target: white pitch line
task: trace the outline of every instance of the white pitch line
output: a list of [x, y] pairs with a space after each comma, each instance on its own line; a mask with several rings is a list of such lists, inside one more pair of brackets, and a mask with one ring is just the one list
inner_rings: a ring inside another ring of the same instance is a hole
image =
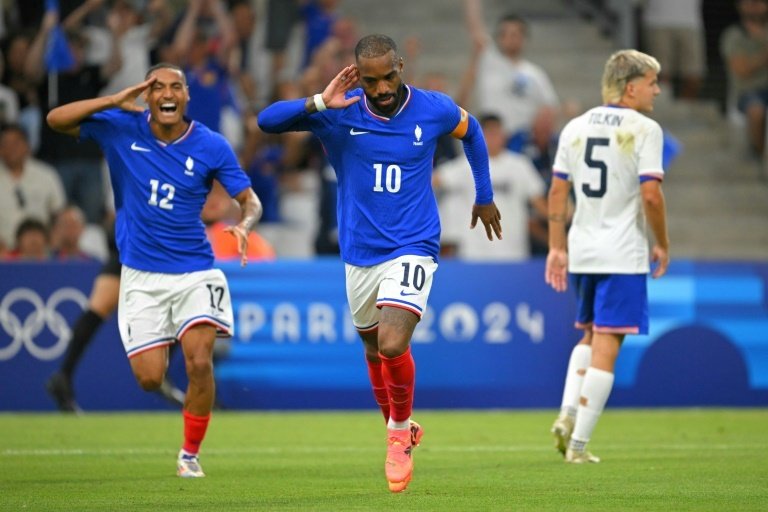
[[[0, 456], [5, 457], [36, 456], [105, 456], [128, 455], [162, 455], [175, 454], [176, 450], [157, 448], [129, 448], [107, 449], [80, 448], [68, 449], [23, 449], [7, 448], [0, 450]], [[235, 449], [219, 449], [213, 448], [204, 450], [206, 455], [249, 455], [338, 453], [340, 452], [353, 453], [379, 452], [381, 447], [350, 447], [328, 446], [318, 447], [286, 446], [284, 447], [247, 447]], [[654, 450], [680, 451], [723, 450], [745, 450], [768, 449], [766, 445], [693, 444], [657, 445], [647, 445], [631, 447], [624, 445], [601, 445], [600, 450], [643, 451]], [[419, 451], [428, 451], [436, 453], [480, 453], [549, 452], [553, 450], [551, 446], [512, 445], [492, 446], [447, 446], [419, 448]]]

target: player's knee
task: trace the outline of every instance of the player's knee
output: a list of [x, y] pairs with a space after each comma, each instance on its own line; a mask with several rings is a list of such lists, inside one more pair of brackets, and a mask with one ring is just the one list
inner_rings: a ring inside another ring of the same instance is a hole
[[364, 343], [364, 351], [366, 359], [372, 362], [379, 362], [379, 350], [378, 343], [374, 344]]
[[396, 357], [406, 352], [408, 349], [410, 338], [410, 334], [404, 330], [390, 325], [384, 325], [379, 327], [378, 349], [381, 354], [389, 358]]
[[207, 378], [212, 373], [213, 369], [211, 358], [206, 356], [194, 356], [186, 358], [186, 371], [189, 379], [192, 380]]
[[385, 357], [389, 358], [393, 358], [401, 355], [407, 351], [408, 347], [408, 343], [406, 342], [404, 343], [399, 340], [380, 340], [379, 345], [379, 352]]
[[137, 381], [142, 389], [145, 391], [155, 391], [159, 389], [161, 385], [163, 380], [163, 376], [154, 375], [146, 374], [138, 375], [137, 373], [136, 377]]

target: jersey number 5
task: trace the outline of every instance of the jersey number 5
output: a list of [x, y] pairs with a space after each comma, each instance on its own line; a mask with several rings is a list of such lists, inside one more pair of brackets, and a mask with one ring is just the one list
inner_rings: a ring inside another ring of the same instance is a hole
[[593, 154], [595, 146], [608, 146], [610, 141], [608, 138], [588, 138], [587, 141], [584, 159], [586, 164], [591, 168], [600, 170], [599, 183], [598, 188], [591, 188], [592, 183], [582, 183], [582, 190], [587, 197], [599, 198], [605, 195], [607, 187], [607, 164], [602, 160], [596, 159]]

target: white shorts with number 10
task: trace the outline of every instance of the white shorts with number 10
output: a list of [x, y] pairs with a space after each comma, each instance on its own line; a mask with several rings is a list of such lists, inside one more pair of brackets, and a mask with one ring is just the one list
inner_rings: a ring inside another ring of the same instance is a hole
[[233, 333], [233, 314], [227, 281], [222, 271], [215, 269], [178, 274], [170, 274], [141, 271], [122, 265], [118, 311], [118, 323], [124, 347], [129, 358], [150, 349], [171, 344], [182, 337], [189, 328], [201, 324], [208, 324], [217, 327], [217, 337], [231, 337]]
[[438, 266], [432, 257], [407, 255], [369, 267], [363, 267], [346, 264], [346, 289], [354, 326], [358, 330], [363, 332], [373, 330], [378, 326], [381, 307], [388, 306], [401, 308], [412, 312], [420, 318], [425, 310], [432, 284], [433, 276]]

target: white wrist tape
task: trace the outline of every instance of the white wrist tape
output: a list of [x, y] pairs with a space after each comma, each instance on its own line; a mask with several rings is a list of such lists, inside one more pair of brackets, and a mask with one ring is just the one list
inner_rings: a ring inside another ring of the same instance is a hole
[[327, 108], [324, 102], [321, 94], [316, 94], [313, 96], [313, 100], [316, 108], [318, 112], [322, 112], [326, 110], [327, 110]]

